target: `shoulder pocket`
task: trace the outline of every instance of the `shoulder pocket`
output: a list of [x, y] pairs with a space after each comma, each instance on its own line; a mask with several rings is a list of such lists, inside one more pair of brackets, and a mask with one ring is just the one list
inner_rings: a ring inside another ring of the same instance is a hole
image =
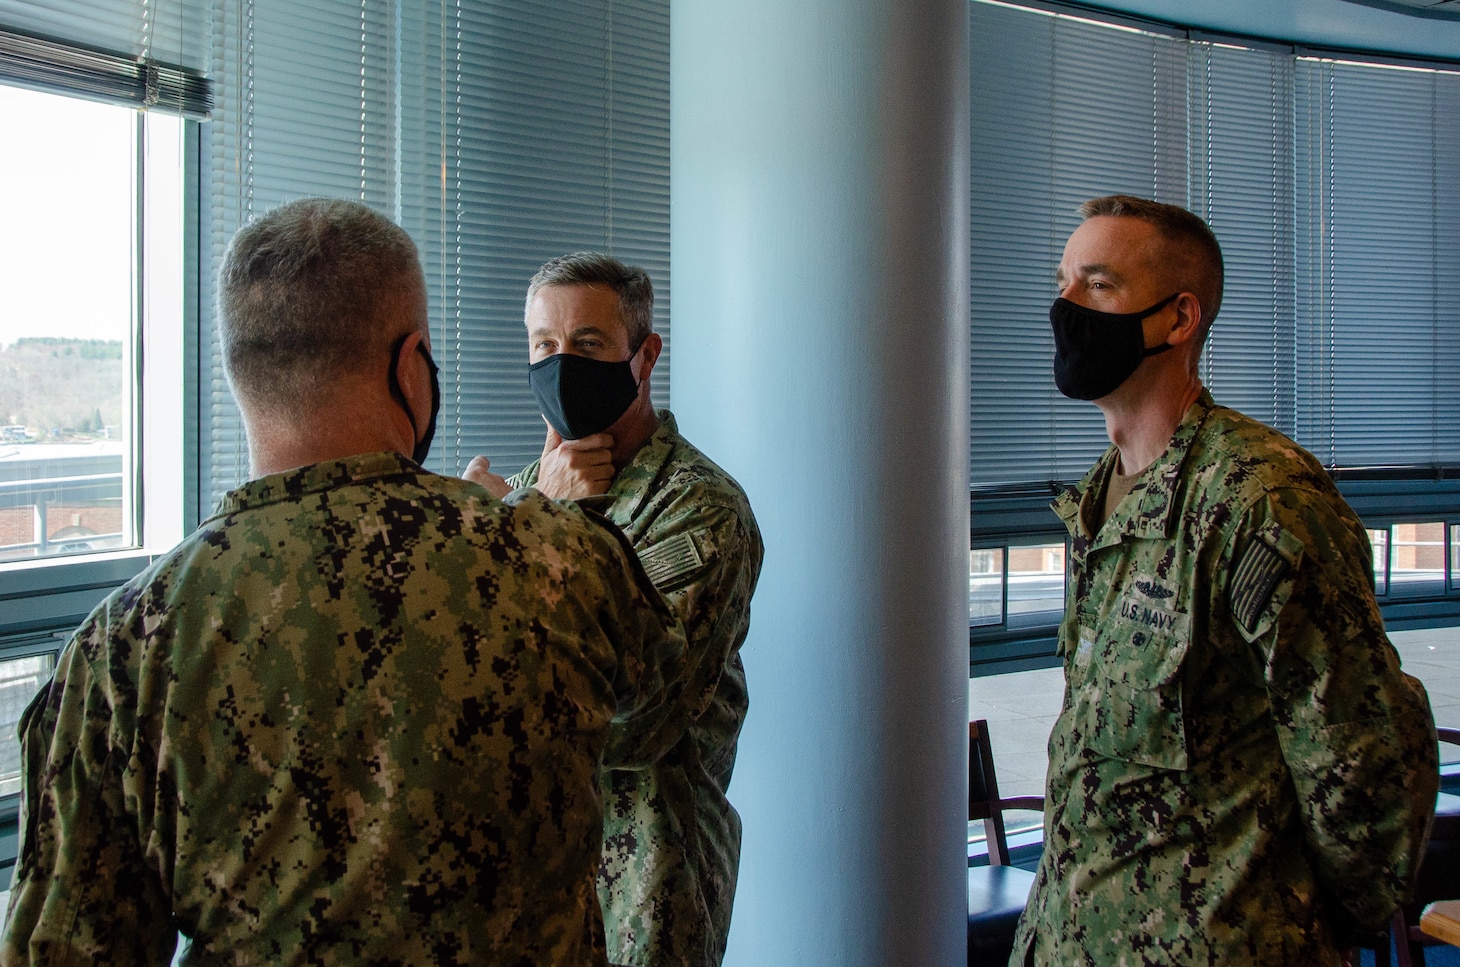
[[1189, 627], [1185, 621], [1169, 631], [1157, 631], [1128, 620], [1113, 620], [1097, 632], [1085, 699], [1085, 737], [1087, 747], [1094, 753], [1163, 769], [1184, 770], [1188, 764], [1183, 705], [1181, 671], [1189, 646]]
[[638, 551], [641, 562], [652, 581], [662, 594], [681, 585], [705, 563], [693, 535], [685, 530]]
[[1228, 605], [1236, 627], [1247, 642], [1253, 642], [1270, 631], [1292, 590], [1294, 576], [1302, 560], [1305, 548], [1301, 540], [1270, 520], [1250, 538], [1235, 562], [1228, 586]]

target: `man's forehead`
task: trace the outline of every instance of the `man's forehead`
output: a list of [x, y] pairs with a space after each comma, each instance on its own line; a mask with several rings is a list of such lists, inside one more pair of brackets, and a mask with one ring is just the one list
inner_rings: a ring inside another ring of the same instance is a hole
[[1144, 220], [1130, 217], [1095, 216], [1081, 223], [1070, 236], [1058, 271], [1069, 273], [1116, 275], [1125, 274], [1145, 268], [1159, 260], [1159, 235], [1154, 226]]
[[551, 339], [565, 343], [593, 339], [613, 346], [628, 340], [628, 329], [620, 316], [616, 295], [609, 291], [615, 298], [608, 300], [577, 294], [564, 298], [543, 297], [545, 289], [539, 291], [527, 313], [524, 322], [530, 340]]
[[609, 287], [584, 284], [543, 286], [535, 293], [526, 311], [527, 323], [531, 327], [535, 321], [557, 325], [595, 325], [605, 329], [621, 325], [619, 300], [616, 292]]
[[560, 318], [551, 320], [539, 321], [537, 325], [527, 324], [529, 336], [556, 334], [563, 332], [571, 337], [598, 336], [612, 339], [623, 327], [609, 325], [607, 326], [590, 323], [575, 324], [572, 319]]

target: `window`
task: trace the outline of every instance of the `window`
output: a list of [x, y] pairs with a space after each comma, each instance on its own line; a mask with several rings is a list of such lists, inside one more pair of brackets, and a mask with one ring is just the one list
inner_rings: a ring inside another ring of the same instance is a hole
[[1375, 591], [1376, 595], [1383, 596], [1388, 594], [1389, 584], [1389, 558], [1388, 554], [1389, 538], [1389, 532], [1388, 528], [1380, 529], [1369, 528], [1366, 532], [1369, 538], [1372, 550]]
[[1395, 521], [1384, 527], [1368, 529], [1368, 533], [1373, 550], [1376, 593], [1380, 599], [1395, 602], [1413, 599], [1442, 598], [1455, 593], [1454, 563], [1460, 555], [1456, 542], [1460, 537], [1460, 529], [1441, 521], [1409, 521]]
[[[1452, 613], [1444, 517], [1460, 509], [1448, 481], [1460, 459], [1460, 316], [1443, 295], [1443, 254], [1460, 244], [1460, 191], [1448, 176], [1460, 162], [1460, 66], [1339, 57], [1283, 45], [1192, 34], [1180, 27], [1040, 4], [1039, 10], [991, 0], [972, 0], [971, 438], [972, 552], [998, 547], [1008, 532], [1060, 542], [1065, 530], [1044, 507], [1061, 485], [1079, 479], [1108, 444], [1098, 409], [1060, 397], [1050, 377], [1052, 276], [1081, 200], [1123, 192], [1184, 205], [1207, 219], [1222, 243], [1228, 272], [1224, 303], [1203, 356], [1203, 379], [1218, 400], [1285, 431], [1330, 466], [1361, 515], [1374, 520], [1376, 581], [1389, 619], [1420, 621]], [[1013, 618], [993, 606], [994, 579], [987, 570], [975, 593], [971, 572], [971, 632], [975, 655], [1009, 654]], [[1026, 633], [1027, 654], [1047, 653], [1057, 613]], [[1016, 571], [1010, 558], [1001, 581], [1012, 593]]]
[[1460, 524], [1452, 524], [1448, 526], [1449, 550], [1447, 581], [1447, 591], [1454, 592], [1460, 589]]
[[1066, 542], [1059, 541], [974, 548], [970, 553], [970, 622], [972, 626], [1013, 628], [1041, 626], [1057, 620], [1063, 609]]
[[[70, 630], [111, 589], [146, 565], [150, 554], [174, 544], [190, 521], [183, 494], [188, 434], [184, 414], [189, 309], [187, 203], [196, 118], [206, 117], [210, 87], [197, 72], [158, 58], [179, 53], [178, 10], [170, 5], [119, 0], [78, 0], [52, 9], [0, 0], [0, 115], [5, 119], [8, 147], [0, 161], [0, 192], [7, 220], [0, 261], [4, 266], [8, 311], [0, 316], [0, 831], [15, 819], [20, 765], [16, 728], [22, 711], [54, 668], [55, 653]], [[0, 876], [13, 855], [13, 839], [0, 838]]]
[[17, 795], [20, 790], [20, 746], [15, 737], [22, 714], [40, 687], [50, 678], [55, 666], [55, 650], [60, 642], [54, 635], [13, 644], [0, 653], [0, 732], [5, 738], [0, 744], [0, 799]]
[[[0, 85], [0, 109], [14, 143], [33, 147], [0, 156], [0, 191], [6, 199], [7, 231], [0, 244], [10, 308], [0, 320], [0, 454], [0, 563], [141, 546], [138, 474], [141, 445], [139, 358], [139, 293], [144, 291], [144, 265], [158, 276], [165, 267], [143, 261], [139, 238], [155, 252], [179, 249], [181, 222], [143, 220], [151, 194], [172, 195], [169, 207], [179, 209], [178, 117], [139, 114], [131, 107]], [[180, 465], [178, 400], [164, 397], [150, 401], [155, 422], [172, 424], [172, 434], [152, 442], [159, 461]], [[152, 292], [150, 331], [181, 342], [180, 293]], [[172, 441], [170, 460], [162, 454], [164, 438]], [[171, 275], [182, 273], [174, 253]], [[167, 374], [176, 386], [179, 368]]]

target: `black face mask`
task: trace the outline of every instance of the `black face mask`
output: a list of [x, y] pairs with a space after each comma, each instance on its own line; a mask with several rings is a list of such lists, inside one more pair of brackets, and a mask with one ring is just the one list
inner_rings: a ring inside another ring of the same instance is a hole
[[606, 430], [624, 414], [637, 397], [639, 386], [631, 364], [637, 348], [628, 360], [616, 362], [603, 361], [566, 353], [555, 354], [528, 367], [529, 384], [543, 415], [564, 440], [573, 440]]
[[413, 437], [417, 437], [412, 455], [413, 462], [423, 466], [429, 453], [436, 429], [438, 415], [441, 404], [438, 373], [439, 369], [431, 355], [424, 348], [424, 341], [417, 346], [418, 350], [424, 354], [430, 371], [432, 396], [431, 415], [424, 435], [418, 435], [415, 418], [401, 388], [396, 369], [396, 362], [404, 342], [412, 334], [406, 334], [393, 344], [390, 368], [388, 374], [391, 394], [404, 410], [411, 425]]
[[1061, 393], [1073, 399], [1092, 400], [1106, 396], [1125, 382], [1147, 357], [1157, 355], [1174, 347], [1169, 342], [1147, 349], [1144, 344], [1142, 321], [1172, 303], [1179, 295], [1179, 291], [1142, 311], [1130, 313], [1109, 313], [1083, 307], [1063, 298], [1056, 298], [1049, 313], [1055, 341], [1054, 374], [1056, 384]]

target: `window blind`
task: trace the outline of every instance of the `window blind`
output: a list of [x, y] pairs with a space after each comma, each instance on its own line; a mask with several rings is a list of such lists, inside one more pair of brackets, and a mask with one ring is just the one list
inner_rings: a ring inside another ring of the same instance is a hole
[[1299, 409], [1299, 439], [1327, 463], [1340, 466], [1418, 466], [1455, 463], [1460, 457], [1460, 375], [1460, 310], [1441, 283], [1446, 257], [1460, 242], [1460, 202], [1452, 174], [1460, 163], [1460, 78], [1455, 73], [1303, 58], [1297, 62], [1299, 173], [1305, 184], [1296, 222], [1301, 266], [1298, 387], [1306, 405]]
[[[429, 284], [433, 351], [441, 370], [443, 404], [430, 469], [455, 474], [477, 453], [487, 454], [498, 472], [513, 472], [540, 454], [544, 427], [526, 384], [527, 345], [521, 319], [527, 282], [540, 263], [562, 253], [591, 247], [646, 268], [656, 285], [656, 327], [667, 340], [669, 307], [668, 2], [664, 0], [517, 3], [457, 0], [420, 4], [281, 0], [242, 0], [215, 11], [212, 57], [218, 101], [203, 144], [209, 188], [203, 205], [210, 276], [234, 230], [247, 219], [287, 200], [317, 194], [360, 199], [400, 222], [418, 243]], [[205, 507], [248, 476], [245, 440], [223, 373], [212, 316], [212, 278], [205, 278], [202, 384], [205, 437], [200, 448], [200, 496]], [[668, 356], [656, 367], [655, 402], [668, 400]]]
[[1448, 176], [1460, 162], [1460, 77], [1452, 72], [1302, 57], [1291, 47], [1200, 37], [976, 0], [972, 4], [971, 481], [976, 492], [1009, 492], [1040, 481], [1076, 479], [1108, 443], [1098, 409], [1061, 398], [1051, 383], [1047, 308], [1054, 295], [1051, 279], [1081, 201], [1101, 194], [1130, 193], [1182, 205], [1205, 217], [1222, 243], [1227, 272], [1224, 302], [1203, 355], [1202, 376], [1216, 398], [1292, 435], [1330, 466], [1427, 466], [1460, 460], [1460, 314], [1439, 286], [1443, 257], [1460, 239], [1460, 190]]
[[1187, 176], [1186, 50], [1179, 39], [1144, 31], [1113, 29], [1083, 20], [977, 1], [970, 6], [972, 137], [970, 365], [971, 482], [976, 489], [1079, 477], [1107, 445], [1102, 417], [1092, 406], [1063, 398], [1053, 386], [1048, 309], [1056, 294], [1053, 279], [1067, 236], [1078, 225], [1077, 206], [1090, 197], [1121, 192], [1173, 201], [1184, 201]]
[[205, 5], [175, 0], [160, 3], [143, 0], [68, 0], [64, 5], [51, 0], [0, 0], [0, 81], [104, 101], [179, 112], [192, 117], [207, 117], [210, 104], [209, 84], [204, 80], [210, 12]]
[[1217, 400], [1291, 434], [1298, 400], [1295, 386], [1292, 137], [1293, 67], [1292, 51], [1231, 46], [1208, 41], [1188, 44], [1191, 60], [1190, 186], [1186, 205], [1206, 219], [1222, 245], [1226, 275], [1223, 302], [1202, 354], [1201, 376]]

